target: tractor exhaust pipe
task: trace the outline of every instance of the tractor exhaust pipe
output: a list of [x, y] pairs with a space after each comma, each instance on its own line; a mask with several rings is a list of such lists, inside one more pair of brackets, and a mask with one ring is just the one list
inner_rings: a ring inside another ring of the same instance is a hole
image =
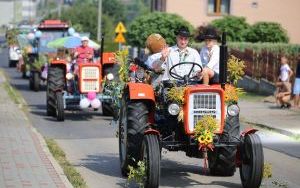
[[221, 85], [222, 88], [225, 89], [225, 85], [227, 81], [227, 62], [228, 54], [228, 50], [226, 42], [226, 34], [227, 33], [223, 32], [222, 37], [222, 42], [220, 47], [220, 51], [219, 72], [220, 72], [219, 77], [219, 81]]
[[102, 66], [103, 64], [103, 59], [104, 45], [104, 33], [102, 33], [101, 38], [101, 42], [100, 51], [101, 49], [100, 54], [100, 62]]

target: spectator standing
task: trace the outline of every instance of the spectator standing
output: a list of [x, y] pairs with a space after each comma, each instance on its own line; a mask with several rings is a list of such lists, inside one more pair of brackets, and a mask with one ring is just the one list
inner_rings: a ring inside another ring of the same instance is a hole
[[300, 59], [299, 57], [296, 70], [295, 79], [293, 91], [294, 97], [294, 107], [296, 108], [300, 108]]

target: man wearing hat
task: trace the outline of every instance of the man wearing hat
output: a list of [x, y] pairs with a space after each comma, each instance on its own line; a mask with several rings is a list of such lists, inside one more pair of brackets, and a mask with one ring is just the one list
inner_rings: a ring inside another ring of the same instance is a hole
[[[201, 67], [202, 65], [199, 54], [195, 49], [188, 47], [190, 33], [187, 27], [182, 27], [176, 31], [176, 45], [169, 47], [165, 46], [159, 53], [156, 53], [148, 57], [147, 61], [145, 62], [147, 66], [151, 68], [156, 71], [160, 72], [161, 70], [165, 70], [163, 76], [162, 75], [162, 80], [167, 80], [174, 79], [169, 74], [169, 72], [170, 68], [176, 64], [184, 62], [193, 62], [198, 63]], [[192, 65], [191, 64], [183, 65], [185, 64], [178, 66], [174, 69], [174, 73], [183, 76], [188, 74], [192, 67]], [[195, 72], [199, 71], [199, 67], [195, 66], [193, 71]]]
[[94, 55], [94, 49], [88, 46], [89, 38], [85, 36], [81, 38], [81, 46], [77, 47], [75, 50], [74, 57], [76, 58], [76, 62], [79, 63], [91, 62]]
[[202, 48], [200, 53], [201, 61], [202, 62], [204, 67], [202, 72], [200, 73], [200, 77], [204, 78], [203, 79], [203, 84], [207, 84], [207, 86], [211, 80], [212, 83], [216, 83], [219, 82], [219, 59], [220, 49], [218, 45], [217, 46], [217, 41], [219, 38], [217, 34], [217, 31], [212, 27], [208, 26], [204, 31], [203, 36], [200, 38], [205, 41], [205, 46]]

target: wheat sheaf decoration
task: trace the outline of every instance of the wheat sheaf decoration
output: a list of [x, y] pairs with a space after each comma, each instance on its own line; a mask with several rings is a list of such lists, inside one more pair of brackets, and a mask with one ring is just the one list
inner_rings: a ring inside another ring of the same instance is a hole
[[129, 79], [129, 64], [128, 59], [129, 61], [128, 56], [128, 49], [124, 49], [126, 50], [122, 50], [115, 53], [115, 57], [117, 62], [120, 66], [119, 73], [119, 77], [122, 82], [127, 82]]
[[174, 87], [170, 89], [169, 90], [167, 94], [167, 96], [168, 100], [176, 102], [180, 107], [180, 111], [177, 118], [179, 123], [183, 121], [184, 114], [183, 109], [183, 107], [182, 107], [185, 102], [184, 97], [185, 92], [186, 88], [187, 87]]
[[226, 84], [225, 87], [225, 103], [229, 105], [230, 104], [237, 104], [239, 97], [240, 96], [244, 94], [245, 92], [242, 88], [238, 88], [230, 84]]

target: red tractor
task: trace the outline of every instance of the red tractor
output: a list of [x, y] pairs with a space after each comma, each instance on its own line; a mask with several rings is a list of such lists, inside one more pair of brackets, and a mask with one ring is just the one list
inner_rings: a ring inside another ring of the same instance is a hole
[[[137, 166], [137, 161], [144, 161], [146, 174], [144, 181], [144, 187], [154, 188], [159, 186], [160, 178], [160, 170], [161, 150], [164, 148], [170, 151], [184, 151], [188, 157], [205, 158], [208, 160], [208, 167], [211, 175], [226, 176], [233, 176], [237, 168], [240, 168], [240, 177], [244, 188], [258, 188], [261, 183], [263, 172], [264, 157], [262, 145], [260, 139], [253, 129], [240, 133], [239, 108], [237, 104], [226, 105], [224, 100], [227, 66], [227, 51], [225, 35], [223, 35], [223, 39], [220, 51], [220, 84], [215, 84], [207, 86], [200, 84], [191, 75], [193, 67], [197, 66], [202, 69], [201, 65], [191, 62], [185, 62], [185, 64], [191, 64], [192, 68], [189, 74], [184, 76], [177, 75], [173, 71], [176, 66], [180, 66], [181, 63], [175, 65], [168, 70], [170, 74], [177, 81], [164, 81], [155, 89], [149, 84], [145, 83], [143, 77], [140, 73], [135, 75], [132, 82], [126, 84], [122, 97], [119, 119], [119, 151], [121, 171], [124, 176], [128, 175], [128, 166]], [[195, 136], [195, 126], [197, 122], [207, 115], [211, 116], [218, 121], [212, 140], [214, 150], [205, 150], [199, 149], [199, 141]], [[178, 121], [178, 116], [180, 107], [177, 103], [169, 99], [167, 95], [171, 88], [176, 86], [185, 87], [183, 110], [183, 121]]]
[[54, 57], [56, 53], [57, 50], [52, 48], [48, 48], [47, 46], [48, 42], [55, 40], [55, 39], [64, 37], [69, 35], [68, 34], [69, 24], [60, 20], [45, 20], [39, 24], [37, 28], [37, 31], [35, 31], [35, 37], [33, 40], [33, 49], [35, 49], [32, 53], [28, 54], [29, 60], [28, 64], [29, 70], [24, 69], [24, 72], [25, 71], [31, 74], [27, 75], [29, 76], [29, 87], [30, 89], [35, 91], [39, 91], [40, 87], [40, 81], [42, 80], [46, 81], [47, 72], [45, 75], [41, 75], [45, 67], [40, 65], [35, 64], [40, 59], [38, 58], [45, 58], [42, 60], [46, 61], [47, 61], [46, 57], [42, 57], [41, 55], [47, 55], [47, 57]]
[[[64, 121], [64, 110], [75, 110], [88, 108], [92, 108], [93, 110], [97, 110], [102, 107], [102, 111], [104, 115], [111, 115], [110, 106], [112, 100], [110, 96], [102, 91], [106, 88], [103, 88], [103, 78], [107, 75], [103, 73], [103, 64], [114, 64], [114, 53], [101, 53], [101, 61], [94, 62], [90, 62], [78, 64], [72, 64], [64, 59], [54, 59], [50, 64], [48, 68], [47, 87], [47, 115], [52, 116], [56, 116], [58, 121]], [[77, 73], [74, 72], [74, 66], [76, 66]], [[105, 71], [109, 74], [107, 70]]]

